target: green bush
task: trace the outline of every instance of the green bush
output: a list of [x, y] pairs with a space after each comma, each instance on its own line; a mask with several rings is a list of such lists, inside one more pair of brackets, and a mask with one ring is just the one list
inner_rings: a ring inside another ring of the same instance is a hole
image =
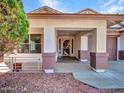
[[27, 17], [24, 11], [23, 5], [21, 1], [22, 0], [0, 0], [0, 56], [2, 56], [6, 53], [12, 52], [20, 42], [22, 42], [28, 34], [28, 29], [29, 25], [27, 19]]

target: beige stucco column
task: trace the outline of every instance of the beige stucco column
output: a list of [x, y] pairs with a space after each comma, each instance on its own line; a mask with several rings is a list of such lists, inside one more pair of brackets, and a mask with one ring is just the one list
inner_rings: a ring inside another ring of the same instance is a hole
[[43, 58], [43, 69], [47, 72], [53, 72], [54, 70], [55, 65], [56, 61], [56, 37], [55, 28], [53, 27], [44, 27], [44, 43]]
[[84, 62], [88, 61], [88, 36], [87, 35], [85, 36], [81, 36], [80, 39], [81, 39], [80, 42], [81, 43], [80, 48], [80, 59], [83, 63]]
[[91, 64], [90, 64], [92, 68], [93, 69], [97, 72], [104, 72], [107, 67], [108, 63], [107, 59], [108, 61], [108, 55], [106, 51], [106, 43], [107, 39], [106, 41], [107, 37], [107, 28], [105, 23], [100, 26], [96, 28], [97, 29], [93, 31], [93, 43], [92, 52], [90, 54], [90, 60]]

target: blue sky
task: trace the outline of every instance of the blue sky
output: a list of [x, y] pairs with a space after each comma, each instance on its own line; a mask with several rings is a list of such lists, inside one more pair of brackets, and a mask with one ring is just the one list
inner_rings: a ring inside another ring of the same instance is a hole
[[33, 10], [43, 6], [46, 5], [61, 11], [64, 12], [77, 12], [81, 10], [86, 8], [90, 8], [97, 11], [97, 12], [104, 13], [124, 13], [124, 0], [22, 0], [23, 4], [24, 4], [24, 8], [26, 12], [29, 12]]

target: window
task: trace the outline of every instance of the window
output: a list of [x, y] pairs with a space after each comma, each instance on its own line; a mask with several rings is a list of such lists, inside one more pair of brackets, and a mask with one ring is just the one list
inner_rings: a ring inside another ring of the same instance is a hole
[[30, 35], [29, 35], [28, 39], [26, 39], [23, 43], [19, 45], [18, 52], [21, 53], [41, 53], [41, 37], [42, 39], [41, 34], [32, 34]]
[[30, 35], [30, 52], [33, 53], [41, 53], [41, 35]]
[[29, 53], [29, 36], [28, 36], [23, 43], [20, 44], [18, 48], [18, 52], [21, 53]]

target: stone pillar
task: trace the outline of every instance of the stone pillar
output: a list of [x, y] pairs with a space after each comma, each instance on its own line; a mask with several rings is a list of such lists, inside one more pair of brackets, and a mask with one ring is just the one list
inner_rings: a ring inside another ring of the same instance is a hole
[[97, 72], [104, 72], [108, 65], [108, 53], [106, 51], [106, 47], [107, 35], [107, 31], [106, 26], [103, 25], [99, 27], [94, 31], [93, 32], [93, 43], [92, 52], [90, 54], [90, 65], [94, 71], [95, 70]]
[[81, 36], [81, 48], [79, 52], [80, 52], [80, 59], [83, 63], [84, 62], [88, 61], [88, 36]]
[[54, 68], [56, 63], [56, 37], [54, 36], [56, 36], [55, 32], [55, 28], [53, 27], [45, 27], [44, 30], [44, 48], [42, 56], [43, 58], [43, 65], [42, 63], [43, 69], [46, 71], [44, 72], [50, 73], [54, 72]]

